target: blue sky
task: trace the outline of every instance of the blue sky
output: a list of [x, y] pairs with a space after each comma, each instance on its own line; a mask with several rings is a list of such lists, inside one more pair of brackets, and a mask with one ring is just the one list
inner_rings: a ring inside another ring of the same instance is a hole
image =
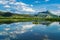
[[59, 15], [60, 15], [60, 0], [0, 0], [0, 10], [3, 11], [8, 11], [16, 13], [25, 13], [29, 14], [38, 12], [41, 11], [39, 12], [49, 10], [53, 13]]

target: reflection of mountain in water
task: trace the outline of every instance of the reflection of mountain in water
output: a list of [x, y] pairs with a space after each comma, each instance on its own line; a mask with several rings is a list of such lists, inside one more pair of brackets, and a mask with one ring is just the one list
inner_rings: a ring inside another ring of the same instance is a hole
[[8, 24], [15, 23], [17, 22], [8, 21], [6, 22], [0, 22], [0, 24]]
[[[54, 22], [48, 21], [43, 21], [37, 22], [39, 21], [35, 21], [31, 23], [36, 24], [38, 24], [47, 25], [47, 26], [51, 24], [52, 23]], [[1, 24], [8, 24], [15, 23], [19, 23], [17, 22], [3, 22], [5, 23], [0, 23]], [[60, 22], [59, 23], [60, 25]]]
[[[31, 23], [35, 24], [39, 24], [48, 25], [52, 23], [52, 22], [45, 21], [37, 22], [39, 21], [35, 22], [35, 21]], [[0, 23], [1, 24], [7, 24], [16, 23], [18, 22], [3, 22], [5, 23]]]
[[48, 25], [52, 23], [53, 22], [47, 21], [43, 21], [37, 22], [39, 21], [35, 22], [34, 20], [33, 24], [39, 24]]
[[[31, 23], [33, 22], [18, 22], [18, 23], [4, 24], [0, 25], [0, 39], [5, 40], [3, 39], [7, 40], [10, 39], [8, 40], [51, 40], [49, 39], [54, 40], [60, 40], [60, 27], [59, 22], [54, 22], [49, 25], [50, 26], [43, 25], [39, 25], [41, 24], [37, 25]], [[41, 22], [40, 21], [40, 23], [41, 23]], [[45, 23], [46, 23], [46, 22], [45, 21]], [[42, 24], [43, 24], [43, 23], [42, 22]], [[58, 27], [58, 25], [59, 25], [59, 26]], [[2, 37], [2, 38], [1, 39], [1, 37]], [[8, 38], [8, 39], [7, 39], [7, 38]]]

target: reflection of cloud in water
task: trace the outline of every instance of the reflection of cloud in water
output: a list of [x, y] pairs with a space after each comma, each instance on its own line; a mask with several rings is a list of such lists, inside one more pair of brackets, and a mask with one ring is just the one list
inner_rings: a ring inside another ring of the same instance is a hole
[[9, 36], [9, 37], [15, 39], [13, 38], [17, 38], [17, 35], [15, 33], [11, 33]]
[[19, 22], [17, 23], [13, 23], [11, 24], [20, 25], [28, 25], [33, 23], [31, 22]]
[[31, 25], [24, 25], [22, 26], [22, 30], [27, 29], [29, 29], [33, 27], [34, 26], [36, 25], [33, 24]]
[[20, 22], [22, 23], [18, 22], [18, 23], [6, 24], [4, 24], [0, 25], [0, 28], [1, 26], [2, 30], [9, 31], [13, 30], [12, 31], [11, 33], [15, 34], [14, 33], [18, 34], [23, 33], [27, 31], [29, 30], [27, 29], [31, 29], [34, 25], [33, 23], [31, 26], [31, 22], [29, 25], [29, 22], [24, 23]]
[[10, 30], [10, 28], [5, 28], [6, 31]]
[[51, 26], [55, 26], [53, 25], [58, 26], [60, 27], [60, 26], [59, 22], [54, 22], [49, 25]]
[[60, 28], [57, 29], [60, 30]]
[[60, 31], [60, 26], [59, 22], [55, 22], [51, 23], [48, 27], [47, 30], [44, 30], [50, 33], [59, 33]]
[[17, 33], [23, 33], [29, 31], [29, 29], [30, 29], [34, 26], [36, 25], [33, 24], [31, 25], [23, 25], [20, 32], [18, 31], [14, 31]]
[[[34, 31], [33, 30], [33, 27], [36, 31], [37, 30], [43, 31], [50, 28], [50, 25], [52, 27], [53, 26], [59, 26], [60, 28], [59, 22], [54, 22], [49, 25], [49, 27], [48, 27], [45, 25], [40, 24], [38, 25], [32, 24], [28, 22], [22, 23], [24, 22], [18, 22], [18, 23], [6, 24], [0, 25], [0, 26], [4, 27], [4, 30], [9, 31], [7, 30], [12, 30], [13, 32], [18, 34], [30, 31]], [[56, 24], [57, 25], [55, 25], [55, 24]], [[30, 30], [30, 29], [31, 29], [32, 30]]]
[[[2, 25], [0, 25], [0, 35], [9, 35], [9, 37], [14, 39], [17, 38], [17, 35], [19, 35], [19, 34], [21, 35], [23, 34], [26, 33], [27, 36], [27, 32], [29, 32], [28, 34], [30, 33], [33, 33], [33, 35], [39, 36], [40, 33], [42, 33], [43, 34], [43, 32], [46, 32], [47, 33], [47, 32], [57, 32], [57, 31], [60, 30], [60, 25], [59, 22], [54, 22], [54, 23], [52, 23], [49, 26], [43, 25], [42, 24], [38, 24], [36, 25], [28, 22], [22, 22], [20, 23], [19, 21], [18, 23], [12, 23], [12, 24], [2, 24]], [[5, 40], [11, 40], [9, 38], [6, 38]], [[48, 38], [48, 36], [46, 35], [44, 37]], [[47, 40], [44, 38], [43, 40]], [[57, 29], [59, 29], [57, 30]], [[33, 32], [34, 32], [34, 33]], [[40, 35], [41, 36], [41, 35]], [[3, 40], [4, 40], [4, 39]], [[48, 39], [47, 39], [48, 40]]]
[[0, 31], [0, 35], [8, 35], [8, 33], [4, 31], [2, 31], [1, 33]]
[[34, 30], [37, 30], [44, 31], [48, 28], [47, 27], [46, 25], [39, 24], [34, 26]]

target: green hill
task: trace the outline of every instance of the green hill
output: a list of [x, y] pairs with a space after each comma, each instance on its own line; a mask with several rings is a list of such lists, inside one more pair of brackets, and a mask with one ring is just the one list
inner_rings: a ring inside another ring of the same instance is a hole
[[59, 17], [56, 15], [54, 15], [48, 11], [44, 12], [38, 12], [38, 14], [36, 15], [24, 14], [19, 14], [8, 12], [1, 12], [0, 10], [0, 23], [5, 23], [18, 22], [27, 22], [32, 21], [36, 22], [41, 21], [60, 21], [60, 17]]

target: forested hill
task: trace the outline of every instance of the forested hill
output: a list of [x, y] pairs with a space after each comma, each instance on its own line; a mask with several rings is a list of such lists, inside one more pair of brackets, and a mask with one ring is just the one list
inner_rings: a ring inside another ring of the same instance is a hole
[[17, 13], [5, 12], [0, 11], [0, 18], [10, 18], [8, 17], [13, 18], [20, 18], [27, 17], [31, 17], [31, 15], [27, 14], [19, 14]]

